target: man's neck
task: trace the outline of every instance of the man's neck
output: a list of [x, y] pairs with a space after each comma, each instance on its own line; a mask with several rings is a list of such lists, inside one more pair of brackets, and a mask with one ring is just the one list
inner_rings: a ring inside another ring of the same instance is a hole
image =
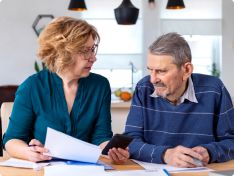
[[184, 81], [180, 89], [179, 89], [177, 94], [173, 96], [169, 97], [167, 97], [167, 100], [174, 105], [178, 104], [177, 103], [180, 99], [180, 98], [185, 92], [188, 86], [188, 79], [185, 81]]

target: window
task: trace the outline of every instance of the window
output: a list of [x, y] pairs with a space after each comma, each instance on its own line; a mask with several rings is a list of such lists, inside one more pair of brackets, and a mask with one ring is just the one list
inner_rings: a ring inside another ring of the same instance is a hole
[[[118, 25], [115, 19], [114, 14], [114, 9], [118, 7], [121, 4], [122, 0], [111, 1], [109, 0], [96, 1], [90, 0], [86, 0], [88, 10], [82, 13], [82, 18], [86, 19], [88, 22], [96, 27], [99, 33], [101, 38], [101, 42], [100, 42], [97, 56], [97, 60], [93, 67], [92, 72], [100, 74], [104, 76], [109, 80], [110, 84], [113, 89], [124, 87], [125, 88], [130, 88], [134, 87], [136, 83], [142, 76], [142, 45], [142, 17], [142, 1], [136, 1], [132, 2], [136, 7], [140, 9], [140, 13], [136, 25]], [[133, 63], [133, 69], [130, 63]], [[101, 10], [96, 8], [100, 7]]]
[[185, 38], [188, 42], [190, 46], [192, 54], [192, 62], [194, 65], [194, 72], [217, 76], [219, 76], [220, 72], [221, 64], [220, 60], [221, 56], [221, 36], [217, 36], [197, 35], [184, 35]]

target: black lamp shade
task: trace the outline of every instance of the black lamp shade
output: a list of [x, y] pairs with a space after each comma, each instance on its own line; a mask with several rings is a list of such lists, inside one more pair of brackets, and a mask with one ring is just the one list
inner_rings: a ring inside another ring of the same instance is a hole
[[166, 8], [167, 9], [181, 9], [185, 8], [185, 6], [183, 0], [168, 0], [168, 2]]
[[114, 10], [116, 20], [118, 24], [125, 25], [131, 25], [136, 23], [139, 13], [139, 9], [134, 6], [131, 2], [130, 0], [123, 0], [123, 1], [120, 5], [120, 6], [115, 9]]
[[84, 0], [71, 0], [68, 8], [70, 10], [78, 11], [82, 11], [87, 10], [86, 5]]

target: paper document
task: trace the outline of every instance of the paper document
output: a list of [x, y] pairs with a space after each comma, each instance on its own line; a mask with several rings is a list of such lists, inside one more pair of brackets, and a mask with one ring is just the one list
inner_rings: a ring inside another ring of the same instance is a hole
[[107, 171], [106, 173], [104, 170], [104, 167], [102, 166], [84, 166], [66, 165], [57, 165], [53, 166], [48, 166], [44, 168], [44, 176], [63, 176], [67, 175], [68, 176], [109, 176]]
[[175, 167], [164, 164], [160, 164], [150, 163], [136, 160], [132, 160], [135, 162], [140, 165], [147, 170], [151, 171], [155, 171], [165, 169], [170, 172], [174, 172], [172, 173], [179, 172], [195, 172], [208, 171], [212, 171], [212, 169], [206, 167], [202, 167], [188, 168], [183, 168]]
[[54, 160], [54, 159], [50, 161], [49, 160], [50, 165], [70, 165], [85, 166], [103, 166], [105, 170], [114, 170], [114, 168], [112, 166], [105, 163], [100, 160], [99, 159], [97, 163], [93, 163], [83, 162], [78, 161], [62, 160], [56, 160], [58, 159]]
[[169, 176], [164, 172], [163, 171], [163, 170], [154, 171], [140, 170], [131, 170], [127, 171], [117, 171], [109, 172], [109, 176]]
[[53, 157], [69, 160], [80, 161], [85, 162], [96, 163], [98, 160], [101, 153], [101, 151], [100, 147], [83, 141], [63, 133], [50, 128], [47, 128], [46, 140], [45, 141], [45, 146], [49, 151], [49, 155]]
[[1, 162], [0, 161], [0, 166], [16, 167], [25, 168], [30, 168], [35, 170], [39, 170], [41, 169], [45, 166], [49, 165], [51, 163], [47, 162], [43, 162], [37, 163], [25, 160], [18, 159], [14, 158], [11, 158], [5, 161]]

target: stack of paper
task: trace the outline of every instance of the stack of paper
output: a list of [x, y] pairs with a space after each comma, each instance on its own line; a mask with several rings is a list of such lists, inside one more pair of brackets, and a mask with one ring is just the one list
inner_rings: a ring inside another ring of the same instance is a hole
[[85, 166], [67, 165], [57, 165], [53, 166], [48, 166], [44, 168], [44, 176], [66, 176], [64, 175], [71, 176], [110, 176], [107, 174], [109, 173], [104, 171], [104, 167], [102, 166]]
[[206, 167], [202, 167], [188, 168], [183, 168], [175, 167], [163, 164], [159, 164], [151, 163], [135, 160], [132, 160], [135, 162], [140, 165], [144, 168], [149, 171], [156, 171], [160, 170], [165, 169], [170, 172], [176, 173], [177, 172], [195, 172], [208, 171], [212, 171], [212, 169]]
[[0, 166], [15, 167], [26, 168], [30, 168], [35, 170], [39, 170], [43, 168], [43, 167], [48, 165], [50, 164], [49, 162], [37, 163], [25, 160], [18, 159], [14, 158], [11, 158], [5, 161], [1, 162], [0, 161]]
[[109, 176], [168, 176], [168, 174], [164, 172], [163, 171], [163, 170], [154, 171], [140, 170], [130, 170], [128, 171], [117, 171], [109, 172]]
[[83, 141], [65, 134], [63, 133], [50, 128], [47, 128], [47, 133], [46, 137], [45, 146], [49, 151], [50, 152], [45, 154], [47, 155], [58, 158], [69, 160], [86, 162], [93, 163], [97, 163], [101, 153], [101, 151], [100, 147]]
[[83, 167], [77, 166], [69, 166], [64, 165], [60, 166], [49, 166], [44, 169], [45, 176], [62, 176], [66, 175], [71, 176], [168, 176], [168, 174], [164, 172], [162, 171], [164, 170], [153, 171], [141, 170], [137, 170], [119, 171], [105, 172], [103, 168], [104, 167], [96, 166], [81, 166]]
[[97, 163], [90, 163], [77, 161], [63, 160], [59, 160], [55, 159], [57, 160], [53, 160], [49, 162], [51, 166], [54, 165], [69, 165], [84, 166], [103, 166], [105, 170], [114, 170], [114, 168], [112, 166], [105, 163], [99, 160]]
[[103, 167], [104, 165], [106, 169], [113, 169], [112, 167], [104, 164], [105, 163], [98, 162], [98, 160], [101, 154], [101, 150], [99, 146], [94, 145], [80, 140], [70, 136], [58, 131], [54, 130], [50, 128], [47, 128], [47, 133], [46, 137], [45, 146], [49, 151], [49, 153], [45, 153], [43, 154], [51, 156], [56, 159], [56, 161], [53, 159], [52, 161], [48, 161], [41, 163], [36, 163], [29, 161], [12, 158], [6, 161], [0, 163], [0, 165], [5, 166], [20, 167], [27, 168], [40, 169], [45, 166], [49, 165], [55, 165], [54, 167], [58, 167], [56, 165], [58, 165], [62, 167], [67, 168], [67, 167], [77, 169], [78, 167], [85, 166], [84, 168], [89, 166], [93, 168], [98, 167], [105, 168]]

